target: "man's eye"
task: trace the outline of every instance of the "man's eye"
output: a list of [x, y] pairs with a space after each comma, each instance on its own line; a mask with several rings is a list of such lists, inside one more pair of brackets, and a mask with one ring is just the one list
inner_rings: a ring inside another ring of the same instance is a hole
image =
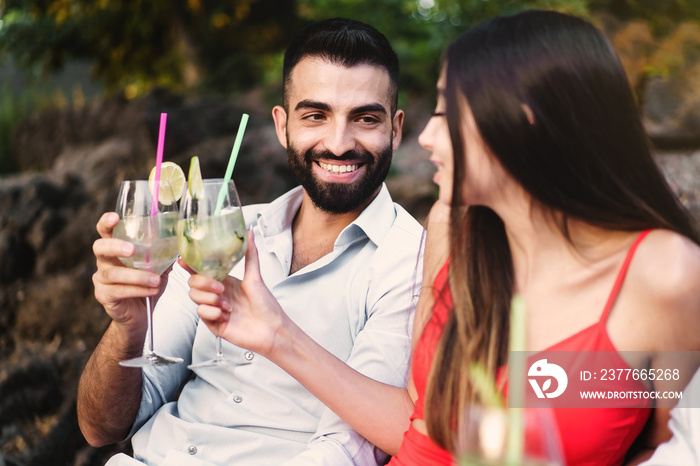
[[325, 118], [323, 114], [317, 113], [313, 113], [315, 114], [310, 114], [303, 117], [304, 120], [315, 121], [323, 120]]
[[378, 123], [379, 121], [380, 120], [375, 117], [371, 116], [365, 116], [358, 118], [358, 121], [365, 123]]

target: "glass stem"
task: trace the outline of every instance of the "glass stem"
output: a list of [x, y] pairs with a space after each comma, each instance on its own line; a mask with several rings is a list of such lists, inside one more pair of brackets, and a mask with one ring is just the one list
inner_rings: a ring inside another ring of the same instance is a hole
[[220, 335], [220, 325], [221, 324], [217, 323], [217, 359], [222, 360], [224, 357], [222, 347], [222, 339]]
[[148, 344], [148, 351], [147, 358], [155, 358], [154, 343], [153, 330], [152, 319], [151, 304], [150, 297], [146, 297], [147, 313], [148, 339], [149, 337]]

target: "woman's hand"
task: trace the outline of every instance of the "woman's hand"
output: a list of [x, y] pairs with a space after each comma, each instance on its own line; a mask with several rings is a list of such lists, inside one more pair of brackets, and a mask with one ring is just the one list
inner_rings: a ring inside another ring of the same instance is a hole
[[193, 274], [189, 280], [191, 299], [199, 305], [198, 314], [211, 331], [232, 343], [255, 352], [269, 358], [281, 345], [281, 329], [290, 321], [263, 281], [260, 272], [257, 249], [255, 245], [253, 233], [249, 230], [245, 264], [245, 271], [243, 281], [229, 276], [223, 282], [198, 274]]

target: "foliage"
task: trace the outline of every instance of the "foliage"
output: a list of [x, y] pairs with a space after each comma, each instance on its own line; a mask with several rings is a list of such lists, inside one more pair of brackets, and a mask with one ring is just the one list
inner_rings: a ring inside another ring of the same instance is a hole
[[369, 23], [386, 35], [399, 56], [401, 71], [400, 77], [401, 81], [400, 86], [404, 91], [433, 89], [438, 74], [438, 62], [442, 49], [454, 36], [454, 30], [442, 28], [439, 24], [426, 20], [418, 14], [416, 0], [385, 0], [381, 2], [362, 0], [347, 0], [342, 2], [335, 0], [298, 0], [300, 15], [307, 20], [317, 20], [330, 17], [346, 17]]
[[528, 8], [539, 8], [554, 9], [584, 16], [588, 13], [587, 5], [590, 0], [387, 0], [381, 2], [362, 0], [298, 0], [300, 15], [306, 19], [315, 20], [335, 16], [343, 16], [367, 22], [376, 27], [388, 37], [398, 54], [401, 66], [401, 88], [408, 93], [423, 93], [427, 90], [433, 91], [439, 70], [439, 62], [444, 48], [464, 30], [468, 27], [495, 15], [513, 13]]
[[216, 0], [170, 0], [166, 2], [141, 0], [0, 0], [0, 11], [4, 23], [0, 33], [0, 53], [11, 54], [20, 65], [29, 66], [40, 62], [47, 74], [61, 67], [67, 58], [86, 58], [94, 61], [93, 74], [104, 82], [108, 90], [126, 90], [129, 98], [154, 85], [180, 90], [201, 87], [228, 90], [249, 86], [257, 81], [262, 74], [260, 57], [281, 50], [288, 39], [289, 32], [296, 29], [294, 3], [286, 0], [240, 0], [223, 2]]
[[553, 9], [584, 16], [603, 9], [622, 19], [640, 18], [649, 23], [655, 35], [668, 33], [679, 20], [700, 21], [700, 2], [687, 0], [312, 0], [173, 0], [166, 1], [130, 0], [0, 0], [0, 58], [9, 56], [25, 67], [40, 65], [46, 74], [60, 68], [70, 57], [92, 60], [94, 76], [104, 82], [108, 90], [124, 91], [130, 98], [154, 86], [161, 86], [176, 90], [241, 91], [259, 83], [278, 82], [282, 51], [293, 33], [310, 21], [333, 16], [343, 16], [369, 22], [387, 35], [399, 54], [402, 68], [402, 89], [412, 94], [433, 89], [442, 50], [460, 32], [471, 25], [495, 15], [512, 13], [529, 8]]
[[606, 11], [621, 20], [640, 19], [648, 23], [654, 35], [658, 37], [670, 33], [678, 23], [685, 21], [700, 22], [700, 3], [696, 0], [590, 0], [591, 9], [597, 11]]

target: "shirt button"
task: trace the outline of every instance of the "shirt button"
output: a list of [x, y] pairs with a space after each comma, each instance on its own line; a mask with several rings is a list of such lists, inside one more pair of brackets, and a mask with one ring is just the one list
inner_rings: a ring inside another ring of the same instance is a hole
[[238, 395], [236, 395], [235, 397], [234, 395], [233, 401], [236, 403], [241, 403], [242, 401], [242, 397]]
[[253, 360], [254, 356], [254, 353], [250, 351], [247, 351], [245, 354], [245, 359], [249, 361]]
[[197, 449], [196, 446], [192, 445], [191, 444], [188, 448], [188, 451], [190, 455], [195, 455], [197, 453]]

